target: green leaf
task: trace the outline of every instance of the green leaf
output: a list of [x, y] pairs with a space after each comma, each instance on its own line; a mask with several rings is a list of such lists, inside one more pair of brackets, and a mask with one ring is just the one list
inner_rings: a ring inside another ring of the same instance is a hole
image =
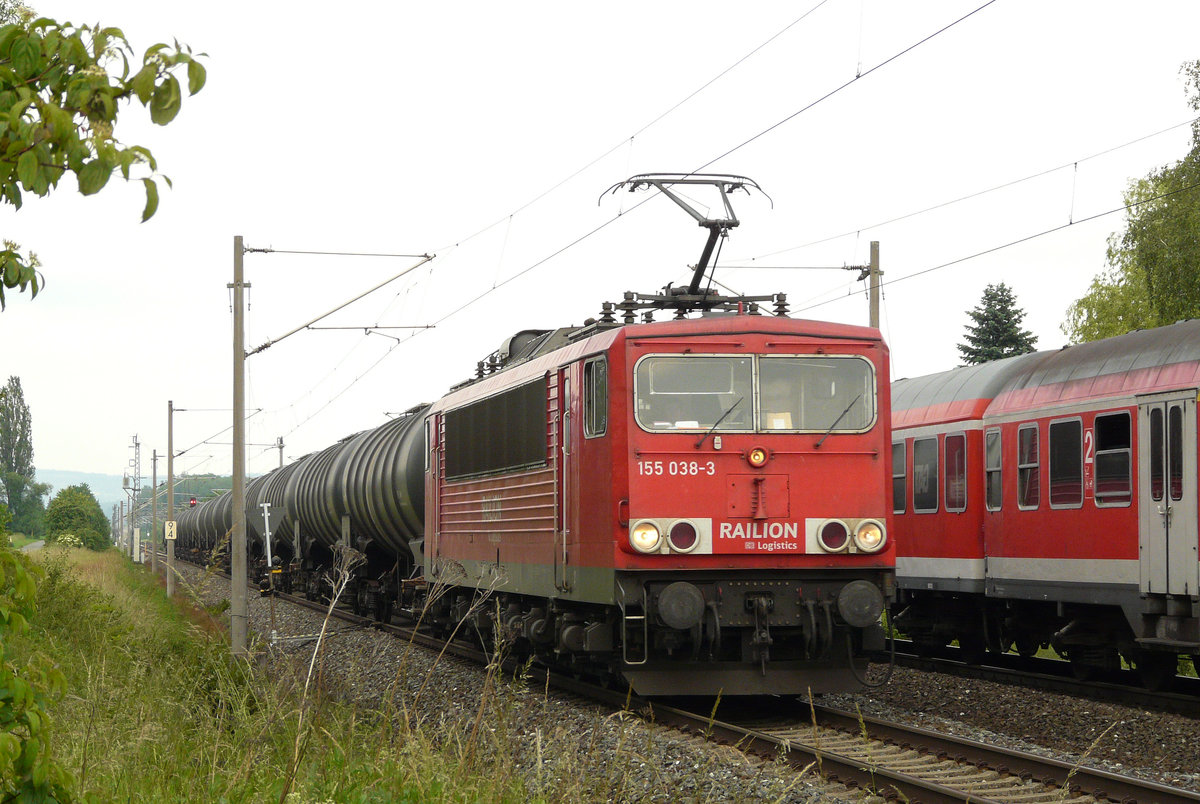
[[159, 125], [166, 125], [177, 115], [181, 103], [179, 83], [173, 75], [168, 75], [163, 83], [156, 88], [151, 101], [150, 108], [152, 122]]
[[152, 64], [147, 64], [133, 78], [131, 85], [140, 102], [144, 105], [149, 102], [154, 92], [154, 85], [157, 74], [157, 67]]
[[146, 191], [146, 205], [142, 217], [142, 222], [149, 220], [156, 212], [159, 200], [157, 186], [153, 179], [145, 178], [143, 181]]
[[13, 67], [19, 76], [23, 78], [29, 78], [36, 72], [40, 55], [40, 46], [33, 36], [22, 36], [13, 42], [11, 53]]
[[188, 67], [188, 85], [189, 95], [194, 95], [202, 89], [206, 81], [206, 70], [204, 66], [195, 60], [189, 62]]
[[100, 159], [95, 159], [85, 164], [77, 173], [80, 192], [84, 195], [91, 195], [102, 189], [107, 182], [111, 174], [111, 167]]
[[34, 184], [38, 176], [39, 164], [37, 156], [33, 150], [29, 150], [22, 154], [18, 160], [17, 167], [18, 178], [27, 190]]

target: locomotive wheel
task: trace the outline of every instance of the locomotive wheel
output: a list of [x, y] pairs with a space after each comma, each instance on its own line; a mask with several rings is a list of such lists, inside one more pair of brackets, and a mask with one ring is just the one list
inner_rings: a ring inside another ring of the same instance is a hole
[[1148, 652], [1142, 654], [1136, 664], [1136, 668], [1144, 686], [1153, 691], [1159, 691], [1169, 688], [1177, 673], [1177, 659], [1174, 654], [1166, 653], [1152, 653]]

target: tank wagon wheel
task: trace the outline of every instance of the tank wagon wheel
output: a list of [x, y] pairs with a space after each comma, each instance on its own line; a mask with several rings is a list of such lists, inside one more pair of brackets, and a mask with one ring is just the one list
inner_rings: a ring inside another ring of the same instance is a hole
[[929, 658], [934, 656], [946, 643], [932, 638], [927, 638], [913, 637], [913, 649], [918, 656], [924, 658]]
[[1036, 655], [1040, 647], [1039, 643], [1031, 637], [1025, 636], [1018, 636], [1015, 640], [1014, 644], [1016, 651], [1021, 658], [1031, 658]]
[[1144, 686], [1153, 691], [1161, 691], [1170, 687], [1177, 673], [1177, 658], [1175, 654], [1159, 652], [1143, 652], [1134, 665]]
[[982, 634], [961, 634], [958, 639], [960, 651], [960, 655], [963, 662], [973, 665], [979, 664], [984, 660], [986, 653], [986, 646], [984, 638]]
[[382, 623], [390, 623], [393, 601], [382, 592], [376, 596], [374, 610], [373, 614], [376, 620]]

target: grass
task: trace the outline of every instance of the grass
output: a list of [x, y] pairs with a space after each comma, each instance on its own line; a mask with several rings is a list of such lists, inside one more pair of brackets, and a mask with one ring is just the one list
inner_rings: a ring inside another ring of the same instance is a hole
[[168, 601], [152, 577], [114, 552], [50, 549], [40, 553], [47, 575], [39, 591], [39, 609], [28, 636], [12, 646], [19, 652], [40, 651], [58, 663], [67, 678], [69, 693], [51, 707], [54, 755], [75, 776], [79, 791], [94, 801], [283, 801], [288, 802], [527, 801], [522, 779], [510, 769], [476, 753], [468, 764], [457, 740], [435, 739], [416, 729], [392, 727], [390, 739], [382, 739], [381, 717], [332, 700], [317, 689], [304, 696], [294, 679], [256, 671], [251, 665], [229, 659], [225, 637], [205, 613]]

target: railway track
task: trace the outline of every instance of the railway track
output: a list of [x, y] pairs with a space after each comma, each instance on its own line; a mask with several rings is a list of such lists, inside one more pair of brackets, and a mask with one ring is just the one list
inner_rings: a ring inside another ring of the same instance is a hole
[[[1036, 755], [997, 747], [920, 728], [791, 699], [758, 699], [748, 704], [724, 702], [720, 717], [713, 716], [713, 701], [676, 703], [642, 699], [591, 681], [533, 667], [528, 682], [541, 689], [547, 683], [560, 690], [638, 714], [654, 722], [761, 757], [785, 761], [795, 768], [867, 794], [911, 802], [1040, 803], [1101, 804], [1105, 802], [1179, 804], [1186, 802], [1200, 803], [1200, 794], [1139, 779]], [[422, 646], [478, 662], [489, 661], [486, 651], [463, 641], [448, 642], [408, 626], [382, 622], [338, 608], [332, 614], [340, 621], [377, 630]], [[325, 614], [329, 605], [298, 596], [278, 593], [278, 599]]]
[[[1087, 699], [1200, 718], [1200, 678], [1177, 676], [1170, 690], [1153, 691], [1142, 687], [1136, 673], [1128, 670], [1113, 673], [1101, 679], [1081, 680], [1075, 677], [1068, 662], [1041, 658], [1025, 658], [1012, 654], [988, 654], [981, 663], [965, 662], [957, 648], [947, 647], [932, 656], [918, 655], [909, 643], [897, 640], [896, 661], [898, 665], [928, 672], [938, 672], [959, 677], [985, 680], [1066, 694]], [[879, 655], [873, 660], [886, 663], [887, 655]]]

